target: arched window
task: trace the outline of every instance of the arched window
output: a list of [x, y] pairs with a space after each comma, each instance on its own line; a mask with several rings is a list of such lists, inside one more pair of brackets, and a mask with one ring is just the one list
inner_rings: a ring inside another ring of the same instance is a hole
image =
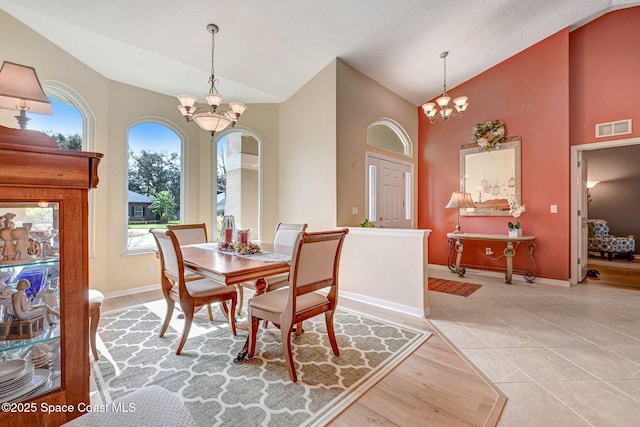
[[[27, 125], [28, 129], [41, 131], [52, 137], [62, 149], [93, 151], [93, 139], [94, 117], [87, 103], [74, 90], [59, 82], [53, 81], [42, 81], [43, 90], [52, 104], [52, 115], [31, 114], [27, 113], [30, 120]], [[94, 221], [95, 192], [89, 192], [88, 204], [89, 214], [89, 256], [93, 259], [94, 249], [93, 231], [95, 226]]]
[[402, 127], [398, 123], [391, 119], [387, 118], [380, 118], [367, 127], [367, 144], [410, 157], [412, 156], [412, 145], [408, 136]]
[[131, 126], [128, 130], [128, 164], [126, 209], [127, 219], [126, 251], [131, 252], [148, 251], [156, 246], [149, 229], [162, 227], [169, 223], [179, 223], [183, 209], [182, 198], [183, 155], [184, 137], [177, 127], [160, 119], [147, 119]]
[[43, 82], [43, 90], [52, 104], [53, 115], [29, 114], [30, 120], [27, 127], [32, 130], [40, 130], [55, 139], [60, 148], [66, 149], [91, 151], [93, 146], [93, 116], [83, 99], [71, 89], [58, 82]]
[[213, 178], [216, 195], [213, 199], [215, 204], [213, 211], [217, 218], [213, 223], [217, 224], [216, 237], [218, 237], [222, 216], [233, 214], [237, 228], [250, 230], [250, 238], [254, 240], [261, 240], [261, 175], [260, 170], [261, 160], [261, 143], [258, 135], [249, 130], [235, 127], [215, 135], [214, 163], [217, 167]]

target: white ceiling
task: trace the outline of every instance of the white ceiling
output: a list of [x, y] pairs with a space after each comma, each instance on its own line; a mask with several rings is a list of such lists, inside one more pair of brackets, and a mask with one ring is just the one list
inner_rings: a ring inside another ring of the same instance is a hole
[[447, 49], [447, 87], [454, 87], [565, 27], [579, 25], [608, 11], [640, 4], [631, 0], [271, 0], [54, 0], [0, 0], [1, 8], [107, 78], [173, 96], [184, 93], [201, 96], [208, 91], [211, 62], [211, 37], [205, 26], [213, 22], [221, 28], [216, 37], [215, 64], [219, 90], [227, 102], [268, 103], [285, 101], [335, 58], [339, 58], [417, 106], [439, 94], [443, 83], [443, 64], [439, 54]]

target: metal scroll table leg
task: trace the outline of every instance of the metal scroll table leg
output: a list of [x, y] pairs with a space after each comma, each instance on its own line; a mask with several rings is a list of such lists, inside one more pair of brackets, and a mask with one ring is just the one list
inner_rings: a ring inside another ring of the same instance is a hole
[[449, 248], [449, 253], [447, 259], [447, 265], [450, 271], [454, 273], [457, 273], [457, 269], [454, 264], [452, 260], [452, 255], [454, 251], [455, 245], [456, 240], [454, 239], [449, 238], [448, 240]]
[[[460, 267], [461, 263], [461, 258], [463, 250], [463, 245], [461, 241], [457, 239], [451, 239], [451, 237], [448, 241], [450, 249], [447, 259], [447, 265], [451, 272], [455, 273], [462, 277], [464, 276], [466, 270]], [[454, 264], [452, 260], [452, 256], [454, 251], [456, 252], [456, 260]]]
[[[465, 268], [461, 267], [461, 259], [464, 248], [462, 241], [458, 239], [449, 239], [449, 243], [450, 249], [448, 257], [448, 268], [453, 272], [457, 273], [459, 277], [463, 277], [466, 271]], [[456, 260], [455, 265], [451, 263], [451, 259], [454, 249], [456, 252]]]
[[531, 262], [533, 266], [533, 273], [528, 272], [524, 275], [525, 279], [528, 283], [532, 283], [537, 276], [537, 266], [533, 257], [533, 255], [535, 248], [536, 247], [535, 242], [530, 242], [528, 245], [528, 251], [527, 251]]
[[510, 284], [512, 283], [513, 263], [513, 257], [515, 253], [515, 250], [512, 242], [507, 242], [507, 246], [504, 251], [504, 255], [506, 256], [506, 266], [505, 279], [505, 283]]

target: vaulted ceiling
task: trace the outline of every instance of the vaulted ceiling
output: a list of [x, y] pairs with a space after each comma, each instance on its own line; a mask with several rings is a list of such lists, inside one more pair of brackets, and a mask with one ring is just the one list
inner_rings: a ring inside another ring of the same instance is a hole
[[447, 50], [447, 87], [454, 87], [565, 27], [578, 26], [609, 11], [640, 4], [630, 0], [273, 0], [245, 0], [233, 2], [218, 0], [55, 0], [0, 0], [2, 9], [107, 78], [172, 96], [187, 93], [200, 96], [208, 91], [211, 62], [211, 37], [205, 27], [210, 23], [218, 24], [220, 31], [216, 36], [215, 65], [218, 88], [227, 101], [278, 103], [287, 99], [336, 57], [340, 59], [414, 104], [419, 105], [442, 92], [443, 64], [439, 54]]

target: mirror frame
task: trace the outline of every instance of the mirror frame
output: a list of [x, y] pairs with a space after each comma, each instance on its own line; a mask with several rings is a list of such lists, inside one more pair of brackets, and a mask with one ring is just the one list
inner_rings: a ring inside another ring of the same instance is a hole
[[[481, 162], [481, 167], [485, 168], [492, 180], [496, 179], [497, 183], [504, 181], [503, 185], [509, 186], [509, 181], [514, 180], [513, 191], [507, 191], [506, 198], [512, 193], [518, 201], [522, 203], [521, 186], [521, 137], [507, 137], [499, 148], [485, 150], [475, 144], [465, 145], [460, 149], [460, 191], [470, 193], [475, 203], [484, 205], [474, 208], [461, 209], [461, 215], [466, 216], [510, 216], [508, 201], [503, 198], [494, 198], [481, 202], [481, 196], [480, 192], [466, 188], [466, 183], [470, 180], [467, 172], [470, 168], [467, 162]], [[513, 164], [496, 164], [496, 162], [503, 161], [505, 150], [514, 150]], [[471, 180], [478, 183], [486, 176], [482, 178], [477, 177]], [[502, 173], [496, 178], [496, 171], [507, 171]]]

